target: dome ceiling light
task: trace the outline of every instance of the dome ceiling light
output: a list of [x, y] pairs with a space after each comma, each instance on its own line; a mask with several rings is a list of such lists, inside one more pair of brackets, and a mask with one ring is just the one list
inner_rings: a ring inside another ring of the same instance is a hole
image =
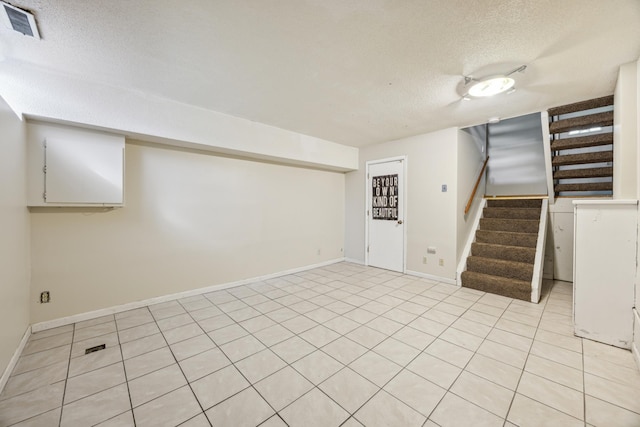
[[464, 86], [466, 87], [470, 85], [463, 97], [464, 100], [469, 100], [475, 98], [491, 97], [501, 93], [507, 92], [509, 94], [515, 92], [515, 79], [509, 76], [517, 72], [523, 72], [527, 67], [525, 64], [505, 74], [501, 75], [494, 75], [478, 79], [468, 76], [464, 76]]

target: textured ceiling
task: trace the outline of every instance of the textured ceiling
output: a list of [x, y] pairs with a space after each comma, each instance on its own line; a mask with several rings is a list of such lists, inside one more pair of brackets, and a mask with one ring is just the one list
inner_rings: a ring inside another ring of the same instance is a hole
[[[292, 0], [193, 0], [186, 2], [162, 0], [10, 0], [12, 4], [34, 12], [43, 38], [37, 41], [0, 28], [0, 59], [193, 105], [352, 146], [361, 146], [454, 126], [465, 126], [486, 122], [490, 116], [511, 117], [554, 106], [613, 93], [618, 66], [640, 57], [640, 0]], [[488, 99], [460, 101], [462, 75], [481, 77], [513, 69], [526, 63], [527, 72], [515, 74], [517, 92]]]

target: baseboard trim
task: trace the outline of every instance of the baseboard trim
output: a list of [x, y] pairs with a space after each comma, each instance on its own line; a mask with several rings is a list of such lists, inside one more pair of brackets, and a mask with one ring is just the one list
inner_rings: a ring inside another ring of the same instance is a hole
[[365, 265], [364, 261], [356, 259], [350, 258], [344, 258], [344, 261], [347, 262], [360, 265]]
[[0, 378], [0, 394], [3, 390], [7, 383], [12, 372], [15, 367], [24, 348], [25, 347], [32, 332], [32, 327], [28, 326], [19, 345], [16, 349], [11, 359], [4, 372]]
[[345, 261], [345, 258], [338, 258], [323, 262], [256, 277], [215, 285], [147, 299], [101, 309], [37, 323], [31, 326], [32, 332], [37, 332], [109, 315], [131, 310], [154, 304], [185, 298], [215, 291], [222, 290], [244, 285], [255, 282], [267, 280], [301, 272], [334, 264]]
[[424, 278], [438, 282], [444, 283], [457, 286], [457, 283], [455, 279], [451, 279], [439, 276], [429, 274], [415, 271], [407, 270], [405, 274], [419, 277]]

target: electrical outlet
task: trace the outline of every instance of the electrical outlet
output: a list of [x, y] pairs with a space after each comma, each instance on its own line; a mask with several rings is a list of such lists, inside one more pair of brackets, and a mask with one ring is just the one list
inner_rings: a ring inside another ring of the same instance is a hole
[[40, 295], [40, 303], [49, 303], [50, 301], [50, 292], [48, 291], [42, 291]]
[[317, 249], [317, 255], [321, 255], [321, 249]]
[[423, 264], [427, 264], [427, 256], [423, 256]]
[[444, 266], [444, 259], [439, 259], [439, 266]]

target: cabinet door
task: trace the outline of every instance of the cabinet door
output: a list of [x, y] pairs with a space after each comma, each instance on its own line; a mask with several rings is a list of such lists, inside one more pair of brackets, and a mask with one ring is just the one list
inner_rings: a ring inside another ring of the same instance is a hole
[[553, 278], [559, 280], [573, 282], [574, 236], [574, 217], [573, 212], [554, 212], [552, 216], [553, 245], [554, 267]]
[[47, 138], [45, 146], [45, 185], [46, 203], [93, 204], [123, 204], [124, 141], [120, 138], [97, 138], [88, 140], [78, 139], [51, 139]]

